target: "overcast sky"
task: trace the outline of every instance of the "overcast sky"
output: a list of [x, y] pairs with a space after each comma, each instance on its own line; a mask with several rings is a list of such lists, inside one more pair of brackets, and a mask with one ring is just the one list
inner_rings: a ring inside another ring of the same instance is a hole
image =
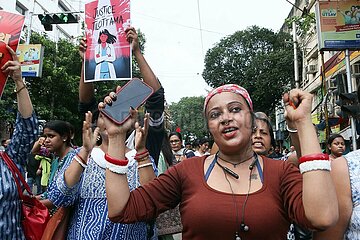
[[140, 28], [146, 37], [145, 56], [152, 69], [159, 78], [165, 89], [165, 96], [168, 103], [177, 102], [183, 97], [206, 95], [206, 90], [210, 89], [201, 76], [204, 66], [204, 56], [207, 50], [211, 48], [223, 38], [239, 30], [243, 30], [250, 26], [255, 25], [272, 29], [278, 32], [293, 6], [285, 0], [273, 0], [269, 1], [259, 0], [242, 1], [236, 0], [224, 0], [220, 1], [208, 0], [183, 0], [179, 1], [171, 0], [153, 0], [149, 1], [137, 0], [131, 0], [132, 24], [135, 28]]

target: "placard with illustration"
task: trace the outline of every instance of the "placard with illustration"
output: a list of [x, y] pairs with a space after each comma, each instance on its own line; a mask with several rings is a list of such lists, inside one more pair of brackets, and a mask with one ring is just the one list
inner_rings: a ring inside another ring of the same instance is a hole
[[87, 48], [84, 61], [84, 70], [85, 82], [109, 80], [128, 80], [132, 78], [131, 59], [131, 51], [129, 42], [126, 39], [126, 35], [125, 31], [130, 25], [130, 0], [98, 0], [94, 1], [88, 0], [85, 5], [85, 19], [86, 27], [85, 31], [87, 42]]

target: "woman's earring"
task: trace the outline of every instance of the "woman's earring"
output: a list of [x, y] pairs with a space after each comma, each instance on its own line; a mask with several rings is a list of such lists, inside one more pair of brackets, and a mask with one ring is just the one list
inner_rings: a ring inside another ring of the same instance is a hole
[[96, 139], [96, 141], [98, 141], [102, 138], [101, 137], [99, 134]]

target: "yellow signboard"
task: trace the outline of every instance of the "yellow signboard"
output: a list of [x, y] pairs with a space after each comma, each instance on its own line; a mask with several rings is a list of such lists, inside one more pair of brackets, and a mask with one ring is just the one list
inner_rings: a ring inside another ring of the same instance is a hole
[[23, 78], [24, 77], [41, 77], [42, 73], [42, 63], [44, 48], [41, 44], [31, 44], [29, 45], [21, 44], [18, 46], [17, 53], [18, 57], [21, 64], [21, 69]]

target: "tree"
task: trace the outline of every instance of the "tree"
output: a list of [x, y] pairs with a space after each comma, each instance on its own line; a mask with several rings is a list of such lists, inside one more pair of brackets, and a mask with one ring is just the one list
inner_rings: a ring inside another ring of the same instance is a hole
[[[27, 77], [26, 82], [35, 110], [39, 118], [47, 121], [56, 119], [61, 120], [65, 120], [71, 123], [75, 126], [76, 132], [75, 136], [79, 143], [81, 138], [82, 121], [83, 117], [78, 113], [78, 87], [80, 78], [81, 66], [81, 60], [78, 51], [78, 45], [71, 42], [65, 39], [61, 39], [56, 43], [48, 38], [47, 34], [33, 32], [31, 36], [31, 44], [42, 44], [44, 48], [43, 69], [41, 78]], [[13, 82], [9, 80], [3, 94], [0, 104], [0, 118], [2, 122], [14, 123], [16, 111], [16, 97], [13, 92], [14, 86]], [[126, 81], [102, 81], [95, 84], [96, 97], [99, 101], [118, 85], [124, 85]], [[143, 52], [146, 41], [144, 35], [137, 29], [140, 40], [140, 47]], [[138, 66], [133, 59], [133, 77], [141, 77]]]
[[234, 32], [234, 34], [223, 39], [217, 44], [213, 48], [209, 49], [205, 57], [205, 68], [203, 74], [205, 80], [211, 87], [217, 87], [224, 84], [231, 83], [239, 84], [248, 90], [252, 98], [255, 110], [270, 113], [272, 112], [281, 99], [283, 92], [287, 90], [294, 85], [293, 75], [293, 54], [292, 45], [287, 43], [291, 38], [289, 34], [282, 32], [276, 33], [269, 29], [253, 26], [241, 31]]
[[203, 109], [204, 97], [182, 97], [178, 103], [173, 103], [169, 106], [170, 114], [172, 122], [172, 132], [178, 127], [180, 127], [182, 135], [185, 140], [192, 138], [196, 139], [204, 137], [209, 137], [209, 133], [206, 126], [206, 123], [203, 116]]

